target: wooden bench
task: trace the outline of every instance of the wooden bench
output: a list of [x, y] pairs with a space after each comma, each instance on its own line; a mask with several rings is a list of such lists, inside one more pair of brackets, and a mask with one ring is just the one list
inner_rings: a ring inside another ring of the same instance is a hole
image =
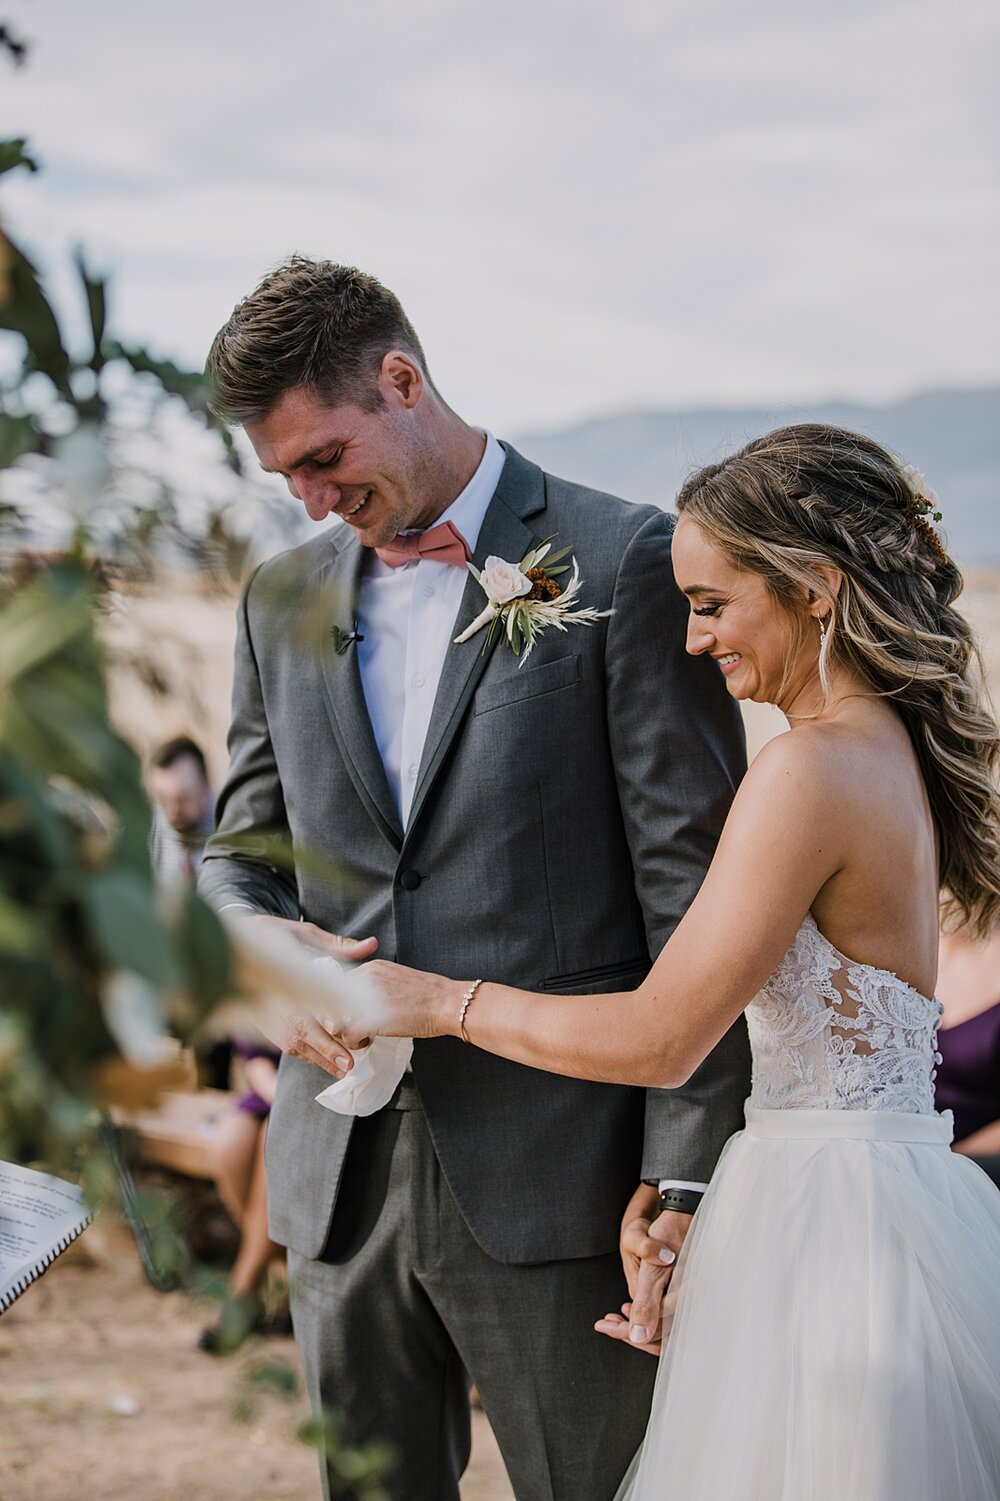
[[211, 1148], [215, 1127], [220, 1118], [231, 1111], [237, 1097], [233, 1092], [205, 1088], [191, 1091], [171, 1091], [163, 1093], [155, 1108], [138, 1110], [115, 1109], [114, 1124], [131, 1132], [137, 1140], [140, 1162], [160, 1166], [189, 1177], [211, 1180], [214, 1176], [211, 1164]]

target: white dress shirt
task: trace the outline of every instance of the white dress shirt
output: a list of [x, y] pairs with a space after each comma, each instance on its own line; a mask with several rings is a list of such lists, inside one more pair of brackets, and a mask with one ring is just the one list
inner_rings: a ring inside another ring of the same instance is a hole
[[[457, 616], [468, 575], [464, 568], [420, 558], [392, 569], [372, 551], [364, 564], [358, 600], [358, 663], [366, 704], [377, 744], [403, 828], [407, 823], [432, 710], [448, 645], [457, 632]], [[451, 520], [474, 552], [485, 514], [496, 488], [505, 460], [504, 451], [493, 436], [486, 432], [483, 458], [468, 484], [434, 524]]]
[[175, 830], [160, 807], [155, 808], [149, 836], [149, 846], [152, 870], [156, 880], [167, 887], [181, 887], [194, 884], [201, 865], [205, 844], [215, 828], [214, 796], [198, 828], [182, 834]]

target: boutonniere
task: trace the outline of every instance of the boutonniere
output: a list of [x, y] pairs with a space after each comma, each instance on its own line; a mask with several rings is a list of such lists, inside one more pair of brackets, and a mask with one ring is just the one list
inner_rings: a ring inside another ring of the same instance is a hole
[[[588, 607], [575, 608], [582, 581], [576, 561], [569, 565], [561, 562], [573, 551], [570, 546], [553, 553], [550, 538], [532, 550], [516, 565], [495, 556], [488, 557], [481, 573], [470, 561], [468, 569], [487, 595], [488, 604], [466, 629], [455, 638], [455, 644], [463, 644], [484, 627], [489, 627], [483, 648], [484, 654], [498, 629], [502, 629], [521, 665], [526, 661], [539, 634], [551, 625], [565, 632], [568, 624], [592, 625], [612, 612]], [[571, 575], [564, 587], [556, 580], [567, 572]]]

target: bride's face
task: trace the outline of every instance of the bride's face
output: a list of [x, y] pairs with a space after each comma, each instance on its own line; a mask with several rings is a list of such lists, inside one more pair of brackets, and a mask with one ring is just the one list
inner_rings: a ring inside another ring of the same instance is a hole
[[787, 712], [805, 689], [816, 681], [818, 670], [818, 626], [809, 631], [776, 601], [759, 575], [736, 568], [696, 522], [682, 514], [675, 529], [672, 551], [675, 580], [691, 604], [686, 650], [693, 655], [709, 654], [725, 677], [728, 691], [735, 699], [774, 703]]

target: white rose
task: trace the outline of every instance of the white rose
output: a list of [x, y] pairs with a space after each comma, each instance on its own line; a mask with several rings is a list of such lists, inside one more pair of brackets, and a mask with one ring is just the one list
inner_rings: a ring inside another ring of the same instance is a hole
[[503, 605], [514, 599], [530, 593], [533, 582], [527, 578], [517, 566], [495, 556], [490, 556], [486, 560], [481, 579], [482, 585], [492, 604], [498, 606]]

